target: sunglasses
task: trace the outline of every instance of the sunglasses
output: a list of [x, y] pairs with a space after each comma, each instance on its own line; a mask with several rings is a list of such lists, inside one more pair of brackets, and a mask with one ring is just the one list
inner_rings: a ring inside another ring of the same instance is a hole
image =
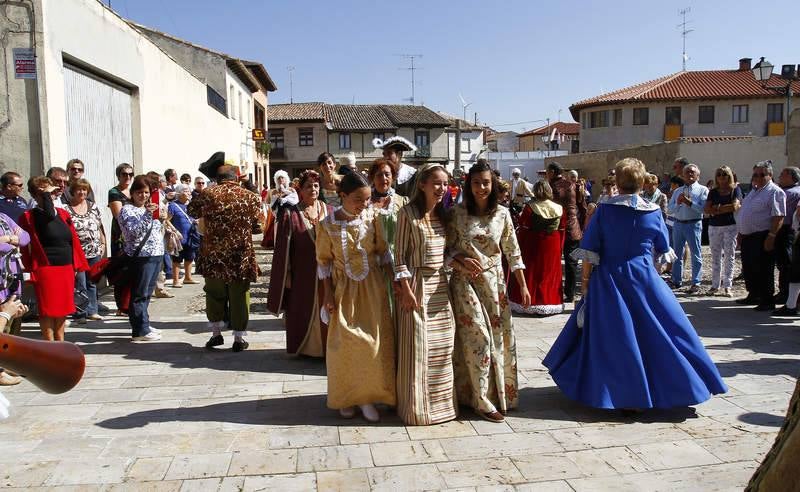
[[129, 172], [121, 172], [120, 175], [121, 176], [133, 177], [134, 175], [134, 173], [133, 172], [127, 173]]
[[763, 177], [768, 176], [764, 173], [754, 173], [753, 172], [752, 177]]
[[69, 169], [71, 170], [69, 171], [76, 172], [84, 172], [84, 168], [81, 168], [73, 167]]

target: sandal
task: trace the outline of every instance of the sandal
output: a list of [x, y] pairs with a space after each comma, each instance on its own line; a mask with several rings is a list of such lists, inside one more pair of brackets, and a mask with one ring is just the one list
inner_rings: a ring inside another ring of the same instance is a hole
[[183, 282], [183, 284], [199, 284], [200, 282], [196, 280], [192, 279], [185, 279]]

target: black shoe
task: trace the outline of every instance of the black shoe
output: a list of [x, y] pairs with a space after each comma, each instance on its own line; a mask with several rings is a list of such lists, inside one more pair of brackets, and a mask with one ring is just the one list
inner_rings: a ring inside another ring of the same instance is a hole
[[565, 297], [563, 301], [565, 303], [573, 303], [574, 301], [574, 297]]
[[240, 340], [235, 340], [232, 346], [232, 351], [235, 352], [240, 352], [248, 348], [249, 347], [249, 343], [247, 341], [243, 340], [239, 341]]
[[767, 303], [769, 304], [759, 304], [753, 309], [756, 311], [771, 311], [775, 310], [775, 304]]
[[747, 297], [740, 299], [735, 300], [735, 303], [741, 305], [758, 305], [759, 303], [758, 299], [754, 297], [751, 296], [747, 296]]
[[774, 304], [779, 305], [784, 304], [786, 303], [788, 298], [788, 294], [783, 294], [779, 293], [773, 297]]
[[789, 308], [785, 306], [775, 310], [772, 314], [775, 316], [795, 316], [799, 313], [798, 312], [796, 308]]
[[222, 335], [221, 334], [219, 335], [213, 335], [207, 342], [205, 346], [207, 349], [211, 349], [214, 347], [219, 346], [224, 344], [224, 340]]

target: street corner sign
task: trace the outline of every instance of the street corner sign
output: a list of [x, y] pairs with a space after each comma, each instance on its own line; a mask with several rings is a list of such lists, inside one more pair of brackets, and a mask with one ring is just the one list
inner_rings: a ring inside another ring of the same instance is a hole
[[252, 129], [252, 139], [255, 141], [262, 141], [266, 140], [266, 133], [264, 129]]
[[15, 79], [37, 79], [36, 68], [36, 61], [34, 49], [28, 48], [13, 48], [13, 55]]

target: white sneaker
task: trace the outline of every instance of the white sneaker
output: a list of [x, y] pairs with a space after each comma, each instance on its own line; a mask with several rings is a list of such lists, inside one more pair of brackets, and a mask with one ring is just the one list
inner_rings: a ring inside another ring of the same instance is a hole
[[161, 335], [162, 331], [161, 330], [154, 327], [153, 326], [149, 326], [149, 329], [151, 333], [155, 333], [156, 334]]
[[132, 337], [132, 341], [157, 341], [161, 339], [161, 335], [153, 332], [151, 332], [146, 335], [142, 336]]
[[378, 411], [373, 404], [367, 404], [363, 405], [358, 405], [361, 410], [362, 414], [366, 420], [372, 423], [380, 422], [380, 415]]

